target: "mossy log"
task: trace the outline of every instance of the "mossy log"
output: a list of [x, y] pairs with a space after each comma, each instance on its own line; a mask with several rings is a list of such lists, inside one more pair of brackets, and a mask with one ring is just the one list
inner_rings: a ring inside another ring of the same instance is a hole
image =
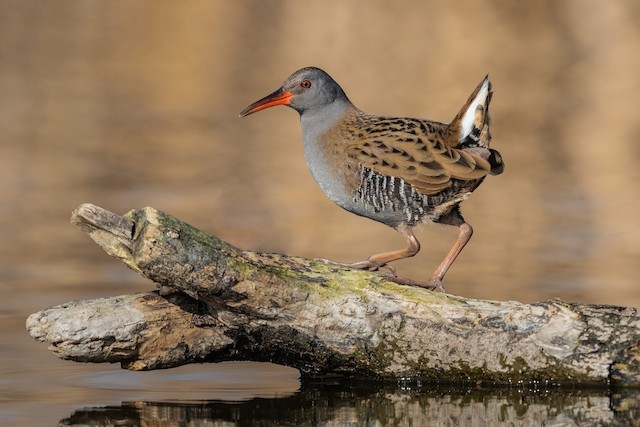
[[145, 208], [120, 216], [87, 203], [74, 210], [71, 223], [85, 231], [109, 254], [119, 258], [128, 266], [156, 283], [159, 291], [92, 300], [71, 302], [30, 315], [26, 326], [33, 337], [46, 343], [61, 358], [84, 362], [119, 362], [125, 369], [146, 370], [175, 367], [183, 364], [237, 360], [269, 361], [297, 368], [303, 377], [331, 374], [380, 379], [419, 378], [426, 381], [501, 383], [528, 382], [640, 386], [640, 318], [637, 309], [602, 305], [583, 305], [551, 300], [532, 304], [475, 300], [400, 284], [380, 275], [302, 258], [241, 250], [154, 208]]

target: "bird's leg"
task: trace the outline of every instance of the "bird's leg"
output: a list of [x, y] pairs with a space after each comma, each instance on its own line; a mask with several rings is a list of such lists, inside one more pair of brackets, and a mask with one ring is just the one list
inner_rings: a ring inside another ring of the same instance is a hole
[[343, 263], [322, 259], [318, 259], [320, 261], [352, 268], [372, 271], [376, 271], [382, 268], [386, 268], [390, 270], [390, 273], [384, 274], [391, 277], [395, 277], [395, 268], [386, 264], [388, 263], [397, 260], [414, 256], [420, 249], [420, 245], [413, 232], [412, 229], [407, 226], [401, 226], [396, 229], [407, 239], [407, 247], [403, 249], [387, 252], [372, 255], [366, 260], [353, 263]]
[[391, 279], [397, 283], [445, 292], [442, 282], [446, 273], [469, 240], [473, 234], [473, 230], [470, 224], [466, 223], [458, 212], [454, 212], [439, 223], [450, 225], [457, 225], [459, 228], [459, 235], [457, 241], [444, 259], [435, 271], [430, 279], [425, 282], [416, 281], [412, 279], [395, 277]]
[[429, 280], [425, 282], [421, 282], [405, 278], [399, 278], [395, 276], [395, 269], [387, 264], [393, 261], [414, 256], [420, 249], [420, 245], [411, 228], [407, 226], [401, 226], [396, 229], [407, 239], [407, 247], [403, 249], [371, 255], [367, 260], [354, 263], [342, 263], [321, 259], [320, 261], [352, 268], [372, 271], [376, 271], [382, 268], [386, 268], [390, 269], [390, 273], [381, 273], [391, 278], [395, 282], [411, 286], [415, 286], [445, 292], [442, 282], [447, 272], [453, 263], [470, 239], [473, 233], [473, 229], [471, 225], [466, 222], [461, 215], [458, 209], [454, 209], [444, 217], [440, 217], [439, 223], [449, 225], [453, 225], [459, 227], [459, 233], [458, 238], [449, 252], [434, 272]]
[[457, 257], [470, 239], [473, 233], [473, 229], [470, 224], [463, 221], [459, 226], [459, 235], [457, 240], [454, 245], [435, 271], [434, 272], [429, 280], [425, 285], [444, 292], [444, 288], [442, 284], [445, 275]]
[[372, 255], [366, 260], [354, 263], [347, 264], [349, 267], [354, 268], [372, 271], [375, 271], [382, 267], [388, 267], [392, 269], [392, 274], [395, 275], [395, 269], [390, 266], [386, 266], [387, 263], [398, 260], [414, 256], [420, 249], [420, 245], [413, 232], [412, 229], [407, 226], [401, 226], [396, 229], [400, 233], [406, 238], [407, 243], [407, 247], [403, 249], [387, 252]]

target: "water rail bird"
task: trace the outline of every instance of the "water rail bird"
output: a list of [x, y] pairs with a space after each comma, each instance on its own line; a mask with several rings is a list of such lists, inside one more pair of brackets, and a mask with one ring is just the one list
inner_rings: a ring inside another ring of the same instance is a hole
[[406, 248], [372, 255], [364, 261], [341, 265], [374, 271], [385, 267], [396, 273], [387, 263], [415, 255], [421, 247], [412, 230], [421, 223], [436, 223], [459, 227], [459, 235], [452, 248], [428, 280], [420, 282], [407, 279], [402, 282], [444, 291], [442, 280], [454, 261], [471, 237], [473, 230], [461, 215], [459, 206], [482, 182], [488, 174], [495, 175], [502, 173], [504, 166], [501, 155], [489, 147], [491, 138], [489, 112], [492, 89], [488, 76], [478, 85], [451, 123], [401, 117], [386, 117], [367, 114], [354, 106], [340, 86], [323, 69], [308, 67], [295, 72], [274, 92], [250, 105], [239, 114], [243, 117], [273, 106], [287, 105], [300, 113], [305, 159], [314, 179], [330, 199], [347, 211], [383, 223], [397, 230], [407, 241]]

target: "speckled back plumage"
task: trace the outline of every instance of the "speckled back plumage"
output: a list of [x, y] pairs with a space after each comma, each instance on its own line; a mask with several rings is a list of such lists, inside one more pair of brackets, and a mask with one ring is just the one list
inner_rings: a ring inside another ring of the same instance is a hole
[[[381, 117], [367, 114], [355, 109], [344, 115], [340, 123], [336, 124], [337, 131], [328, 133], [327, 138], [339, 139], [344, 149], [344, 154], [358, 165], [355, 171], [359, 182], [353, 195], [352, 203], [342, 203], [344, 207], [360, 215], [372, 218], [393, 227], [401, 225], [414, 226], [423, 221], [436, 222], [456, 205], [468, 197], [487, 175], [501, 173], [503, 166], [501, 158], [497, 152], [488, 148], [490, 140], [488, 108], [491, 94], [489, 81], [485, 79], [475, 90], [451, 124], [408, 118]], [[486, 98], [476, 106], [470, 128], [461, 136], [462, 122], [469, 107], [473, 103], [482, 87], [486, 87]]]

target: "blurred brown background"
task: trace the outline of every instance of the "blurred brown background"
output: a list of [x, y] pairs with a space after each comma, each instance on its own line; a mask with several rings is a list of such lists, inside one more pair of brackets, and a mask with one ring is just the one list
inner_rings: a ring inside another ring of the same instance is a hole
[[[640, 58], [640, 5], [637, 1], [439, 2], [407, 1], [252, 1], [126, 1], [3, 1], [0, 5], [0, 102], [1, 286], [21, 302], [25, 295], [43, 305], [62, 302], [56, 295], [62, 288], [71, 295], [111, 294], [112, 287], [124, 284], [132, 291], [153, 287], [104, 254], [86, 236], [69, 225], [69, 212], [82, 202], [91, 202], [116, 212], [153, 205], [244, 248], [350, 261], [405, 244], [393, 230], [341, 210], [326, 198], [310, 177], [304, 162], [297, 114], [283, 107], [240, 120], [236, 115], [243, 107], [277, 88], [292, 71], [309, 64], [325, 68], [344, 88], [356, 105], [371, 113], [450, 120], [480, 79], [489, 71], [495, 91], [492, 107], [494, 145], [505, 157], [506, 173], [487, 180], [462, 209], [477, 232], [446, 279], [449, 291], [471, 297], [530, 301], [559, 297], [581, 302], [640, 305], [637, 283], [640, 231], [635, 222], [639, 210]], [[418, 233], [424, 249], [416, 258], [398, 263], [399, 273], [416, 278], [427, 277], [456, 239], [456, 229], [428, 226]]]
[[[489, 178], [462, 208], [477, 232], [446, 279], [449, 291], [478, 298], [532, 300], [560, 297], [590, 303], [640, 304], [637, 282], [640, 231], [634, 223], [639, 211], [640, 57], [640, 4], [635, 1], [444, 2], [328, 1], [257, 1], [120, 1], [2, 1], [0, 19], [0, 180], [2, 235], [0, 244], [1, 286], [45, 300], [46, 293], [64, 287], [80, 292], [82, 288], [129, 282], [131, 291], [152, 287], [112, 259], [68, 223], [70, 210], [85, 201], [119, 212], [150, 205], [162, 209], [244, 248], [350, 261], [405, 244], [393, 230], [341, 210], [324, 196], [305, 168], [297, 113], [282, 107], [241, 120], [236, 117], [241, 108], [277, 88], [292, 71], [309, 64], [323, 67], [341, 84], [357, 106], [371, 113], [450, 120], [482, 77], [489, 72], [494, 85], [493, 146], [505, 156], [506, 174]], [[456, 238], [456, 229], [427, 226], [418, 234], [424, 248], [416, 258], [398, 263], [400, 274], [427, 278]]]
[[[69, 225], [70, 211], [87, 201], [117, 212], [153, 205], [244, 248], [348, 261], [361, 260], [373, 252], [401, 247], [404, 242], [392, 229], [345, 212], [328, 200], [312, 180], [304, 162], [297, 113], [282, 107], [240, 120], [236, 115], [243, 107], [276, 89], [292, 71], [311, 64], [328, 70], [359, 108], [375, 114], [416, 116], [449, 122], [485, 73], [490, 73], [495, 92], [492, 105], [494, 146], [506, 160], [505, 174], [487, 179], [462, 209], [477, 232], [446, 278], [448, 291], [470, 297], [530, 301], [558, 298], [581, 302], [640, 306], [637, 276], [639, 270], [640, 156], [640, 5], [639, 1], [545, 0], [535, 2], [491, 1], [226, 1], [0, 1], [0, 285], [3, 291], [4, 330], [24, 334], [23, 320], [30, 312], [74, 298], [87, 298], [149, 289], [154, 287], [102, 252], [86, 235]], [[413, 259], [397, 263], [399, 274], [426, 279], [456, 239], [457, 230], [427, 225], [418, 234], [424, 249]], [[50, 360], [43, 347], [25, 340], [44, 356]]]
[[[85, 287], [106, 282], [139, 281], [68, 224], [69, 212], [80, 203], [91, 202], [117, 212], [150, 205], [173, 214], [245, 248], [343, 260], [360, 260], [370, 253], [402, 246], [404, 241], [387, 227], [348, 213], [333, 205], [313, 182], [303, 161], [297, 113], [283, 107], [241, 120], [236, 115], [244, 106], [275, 89], [293, 71], [305, 65], [319, 65], [335, 77], [359, 107], [373, 113], [450, 120], [485, 73], [489, 72], [495, 87], [493, 107], [494, 147], [502, 151], [507, 167], [504, 175], [489, 178], [462, 208], [477, 232], [448, 277], [448, 288], [455, 293], [483, 298], [531, 300], [558, 297], [591, 303], [640, 304], [637, 280], [640, 232], [635, 224], [639, 211], [640, 57], [640, 4], [633, 1], [551, 1], [516, 4], [510, 1], [468, 2], [299, 1], [75, 2], [2, 2], [0, 21], [0, 190], [2, 197], [1, 285], [45, 294], [59, 287]], [[456, 238], [456, 229], [428, 226], [418, 234], [424, 249], [415, 259], [399, 263], [400, 273], [418, 278], [428, 276]], [[142, 281], [133, 290], [151, 286]]]

